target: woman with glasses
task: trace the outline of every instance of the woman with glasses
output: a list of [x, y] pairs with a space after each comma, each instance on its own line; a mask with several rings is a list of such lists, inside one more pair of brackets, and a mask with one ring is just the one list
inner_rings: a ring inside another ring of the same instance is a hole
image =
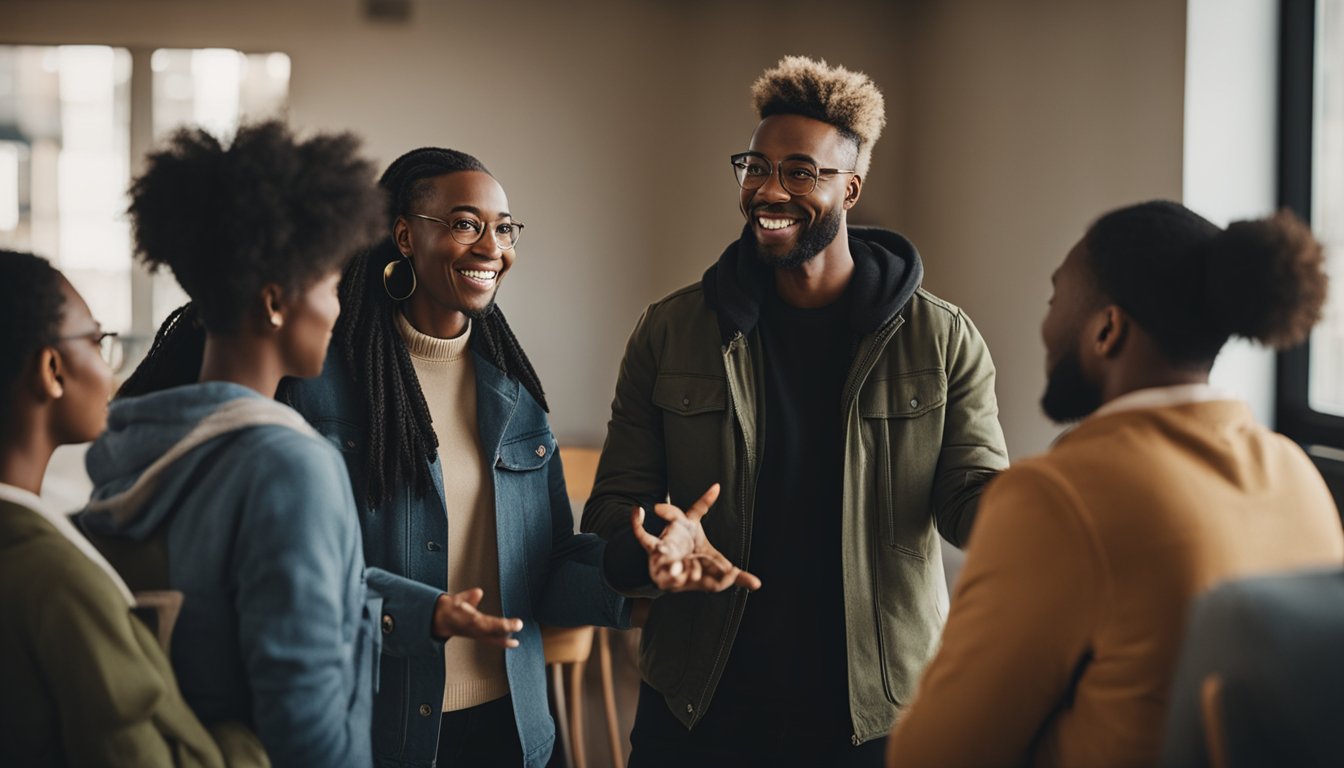
[[11, 766], [218, 766], [248, 764], [262, 759], [254, 738], [234, 723], [217, 727], [218, 746], [183, 701], [171, 669], [152, 632], [131, 613], [136, 601], [123, 580], [62, 513], [47, 507], [38, 495], [49, 460], [56, 446], [90, 441], [104, 430], [119, 350], [114, 334], [103, 331], [71, 284], [43, 259], [29, 254], [0, 250], [0, 476], [0, 635], [0, 765]]
[[[342, 315], [322, 377], [293, 384], [283, 396], [344, 452], [355, 491], [369, 563], [448, 592], [460, 615], [460, 629], [431, 657], [397, 653], [398, 644], [431, 642], [431, 632], [387, 593], [382, 620], [384, 647], [374, 718], [374, 753], [380, 766], [543, 766], [551, 753], [555, 730], [548, 710], [539, 622], [557, 625], [627, 625], [630, 605], [605, 586], [601, 575], [602, 541], [576, 533], [540, 381], [494, 301], [500, 284], [514, 264], [523, 224], [515, 220], [503, 189], [476, 158], [453, 150], [424, 147], [393, 161], [379, 182], [389, 195], [386, 239], [351, 263], [341, 284]], [[473, 641], [477, 612], [520, 620], [509, 643]]]
[[371, 763], [369, 736], [379, 607], [366, 586], [362, 543], [341, 456], [298, 413], [272, 399], [282, 378], [318, 375], [339, 309], [336, 287], [349, 256], [376, 236], [382, 204], [370, 164], [356, 155], [357, 141], [350, 135], [322, 135], [299, 141], [279, 122], [242, 127], [227, 146], [203, 131], [182, 129], [147, 160], [145, 173], [132, 184], [129, 210], [137, 253], [150, 268], [168, 267], [192, 301], [167, 319], [150, 351], [110, 407], [108, 431], [91, 447], [86, 462], [96, 490], [80, 521], [133, 589], [166, 588], [183, 593], [180, 614], [171, 630], [171, 659], [185, 698], [204, 723], [239, 719], [254, 727], [274, 766], [365, 766]]

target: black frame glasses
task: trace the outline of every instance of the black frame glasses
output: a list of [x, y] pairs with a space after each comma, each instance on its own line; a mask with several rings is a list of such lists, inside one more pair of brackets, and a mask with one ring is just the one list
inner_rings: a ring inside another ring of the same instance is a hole
[[[442, 225], [447, 229], [455, 241], [463, 245], [474, 245], [483, 238], [487, 228], [481, 220], [472, 216], [459, 216], [451, 222], [435, 217], [421, 214], [411, 213], [409, 216], [426, 220]], [[525, 226], [522, 222], [509, 221], [499, 223], [489, 228], [496, 243], [501, 250], [509, 250], [515, 247]], [[507, 242], [501, 235], [500, 230], [506, 226], [510, 234]], [[467, 229], [461, 229], [457, 225], [465, 222], [474, 225]]]
[[[752, 191], [762, 188], [770, 177], [777, 175], [782, 188], [792, 196], [806, 196], [812, 193], [823, 176], [854, 173], [856, 169], [820, 168], [812, 161], [799, 158], [787, 159], [774, 163], [761, 153], [749, 151], [733, 154], [730, 158], [736, 180], [743, 190]], [[754, 166], [747, 161], [759, 161], [761, 165]]]
[[92, 330], [83, 333], [57, 337], [54, 341], [59, 342], [77, 340], [86, 340], [91, 341], [97, 345], [101, 356], [113, 373], [119, 372], [125, 362], [124, 345], [118, 332]]

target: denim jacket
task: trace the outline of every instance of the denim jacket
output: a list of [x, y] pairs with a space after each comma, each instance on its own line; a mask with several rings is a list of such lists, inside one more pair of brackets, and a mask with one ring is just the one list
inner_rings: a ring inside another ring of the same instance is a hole
[[[505, 652], [506, 672], [526, 767], [546, 765], [556, 735], [547, 702], [544, 658], [538, 622], [556, 626], [593, 625], [628, 627], [630, 604], [606, 585], [601, 571], [604, 543], [595, 535], [574, 533], [572, 514], [556, 443], [543, 409], [520, 383], [475, 352], [479, 442], [493, 471], [502, 613], [523, 620], [519, 647]], [[388, 503], [370, 507], [364, 488], [367, 411], [365, 395], [351, 376], [338, 350], [332, 349], [321, 377], [291, 384], [285, 398], [343, 453], [353, 482], [368, 564], [442, 591], [447, 588], [447, 524], [441, 467], [437, 459], [430, 465], [435, 493], [418, 498], [410, 487], [394, 489]], [[442, 645], [430, 636], [431, 615], [416, 598], [401, 600], [398, 583], [376, 584], [370, 583], [383, 594], [381, 681], [374, 705], [373, 748], [379, 766], [433, 766], [437, 750], [445, 675]]]

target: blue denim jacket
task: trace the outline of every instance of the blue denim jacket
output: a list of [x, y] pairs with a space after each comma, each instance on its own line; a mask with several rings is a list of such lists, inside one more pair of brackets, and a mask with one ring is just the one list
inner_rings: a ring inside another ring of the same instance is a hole
[[[625, 627], [629, 625], [630, 604], [606, 586], [601, 569], [604, 543], [593, 534], [576, 534], [556, 443], [543, 410], [521, 384], [477, 353], [475, 362], [480, 443], [493, 472], [502, 614], [523, 619], [519, 647], [505, 652], [506, 671], [526, 766], [544, 766], [551, 754], [555, 733], [547, 702], [544, 657], [538, 623], [561, 626], [592, 625]], [[363, 485], [368, 417], [364, 394], [350, 376], [338, 350], [332, 349], [321, 377], [291, 384], [285, 398], [343, 453], [353, 482], [368, 564], [442, 591], [447, 588], [447, 523], [440, 463], [430, 464], [436, 494], [417, 498], [410, 488], [395, 489], [389, 503], [370, 508]], [[430, 636], [430, 614], [417, 594], [405, 596], [399, 582], [376, 583], [371, 572], [369, 584], [383, 594], [381, 682], [374, 704], [373, 749], [378, 766], [432, 766], [436, 757], [445, 675], [442, 646]]]

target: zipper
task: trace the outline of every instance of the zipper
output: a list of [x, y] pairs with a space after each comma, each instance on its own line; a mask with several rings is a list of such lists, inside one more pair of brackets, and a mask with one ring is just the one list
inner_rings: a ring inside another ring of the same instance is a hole
[[[736, 420], [736, 430], [741, 440], [738, 465], [742, 468], [738, 479], [738, 508], [741, 531], [740, 561], [746, 566], [749, 552], [749, 527], [747, 521], [747, 495], [745, 491], [747, 484], [747, 475], [751, 473], [752, 497], [754, 501], [758, 474], [748, 472], [747, 465], [751, 458], [744, 430], [741, 429], [741, 415], [739, 398], [733, 396], [732, 376], [728, 376], [730, 398], [733, 405], [733, 413]], [[724, 657], [728, 647], [729, 634], [725, 633], [721, 638], [713, 663], [711, 674], [713, 679], [718, 679], [726, 662]], [[729, 616], [729, 625], [735, 635], [735, 628], [745, 610], [745, 604], [749, 596], [744, 594], [739, 600], [735, 600]], [[739, 330], [730, 341], [724, 352], [726, 373], [730, 370], [729, 359], [733, 352], [745, 342], [745, 335]]]

